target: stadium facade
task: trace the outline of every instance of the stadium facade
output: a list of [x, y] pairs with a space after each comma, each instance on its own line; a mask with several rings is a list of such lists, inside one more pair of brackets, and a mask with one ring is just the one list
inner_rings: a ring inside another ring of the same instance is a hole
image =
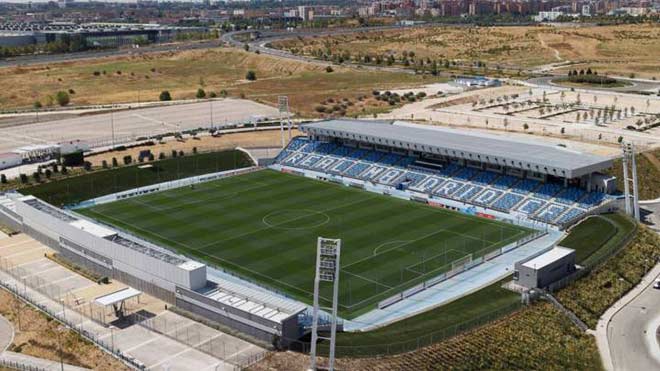
[[[468, 131], [425, 127], [408, 123], [346, 120], [330, 120], [301, 126], [307, 136], [294, 138], [269, 165], [272, 169], [345, 185], [484, 217], [516, 223], [540, 230], [561, 230], [588, 215], [618, 208], [614, 178], [600, 173], [613, 164], [611, 159], [549, 146]], [[242, 283], [240, 278], [227, 279], [205, 265], [129, 234], [88, 219], [72, 211], [60, 209], [34, 197], [12, 193], [0, 198], [0, 218], [2, 222], [35, 238], [58, 252], [64, 257], [95, 272], [118, 280], [192, 313], [226, 325], [264, 341], [285, 343], [298, 338], [305, 333], [306, 305]], [[89, 206], [176, 188], [259, 170], [253, 167], [163, 183], [100, 197], [78, 206]], [[453, 270], [454, 275], [521, 246], [515, 243], [511, 248], [503, 248]], [[387, 305], [414, 295], [427, 288], [425, 281], [422, 286], [409, 289], [396, 300], [388, 300]], [[450, 275], [431, 279], [429, 285], [437, 285]]]

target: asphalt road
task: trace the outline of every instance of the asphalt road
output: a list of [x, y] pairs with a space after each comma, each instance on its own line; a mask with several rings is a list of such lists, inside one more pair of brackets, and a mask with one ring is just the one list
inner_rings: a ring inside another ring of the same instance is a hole
[[114, 128], [114, 135], [118, 142], [123, 138], [157, 134], [202, 127], [219, 126], [229, 123], [246, 123], [254, 116], [278, 117], [278, 109], [248, 100], [232, 99], [222, 99], [195, 103], [126, 110], [118, 112], [84, 116], [59, 120], [8, 127], [0, 129], [0, 153], [8, 152], [19, 147], [34, 144], [57, 143], [72, 140], [84, 140], [97, 145], [101, 142], [105, 145], [111, 145]]
[[660, 290], [652, 288], [652, 281], [639, 295], [613, 316], [609, 324], [607, 333], [610, 350], [615, 370], [660, 370], [660, 346], [658, 342], [657, 330], [660, 325]]
[[[656, 83], [646, 81], [642, 81], [634, 79], [630, 79], [618, 78], [620, 79], [632, 83], [632, 85], [628, 86], [612, 88], [601, 88], [594, 86], [585, 87], [584, 89], [595, 90], [621, 92], [627, 92], [650, 91], [656, 92], [660, 91], [660, 82]], [[541, 86], [545, 86], [555, 88], [560, 87], [567, 88], [567, 87], [556, 84], [551, 80], [556, 79], [560, 76], [545, 76], [543, 77], [532, 78], [526, 81]]]
[[4, 318], [5, 317], [0, 316], [0, 354], [4, 352], [13, 340], [14, 335], [14, 331], [13, 327], [9, 321]]
[[212, 40], [210, 41], [180, 43], [157, 44], [136, 49], [118, 49], [98, 51], [91, 51], [74, 53], [56, 54], [47, 54], [22, 56], [4, 59], [0, 59], [0, 67], [25, 66], [39, 64], [76, 61], [77, 60], [93, 59], [106, 57], [110, 57], [132, 55], [140, 55], [150, 53], [202, 49], [220, 46], [219, 40]]

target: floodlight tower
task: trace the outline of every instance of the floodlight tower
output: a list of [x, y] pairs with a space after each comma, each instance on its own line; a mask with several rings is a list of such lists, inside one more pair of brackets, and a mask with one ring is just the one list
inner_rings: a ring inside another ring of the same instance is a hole
[[[622, 142], [623, 160], [624, 192], [625, 212], [629, 215], [633, 216], [637, 221], [640, 221], [640, 217], [638, 193], [638, 185], [636, 163], [634, 144], [631, 142]], [[631, 173], [632, 177], [629, 177], [629, 166], [631, 169]], [[632, 196], [630, 190], [630, 183], [632, 183]]]
[[287, 122], [287, 126], [289, 134], [289, 141], [291, 138], [291, 124], [289, 110], [289, 103], [288, 96], [278, 96], [278, 102], [280, 122], [281, 144], [283, 149], [285, 147], [284, 126], [284, 119], [286, 118]]
[[325, 340], [330, 340], [328, 371], [334, 371], [335, 349], [337, 321], [337, 314], [339, 283], [340, 262], [341, 240], [318, 237], [317, 246], [317, 257], [314, 286], [313, 318], [311, 346], [311, 363], [310, 370], [317, 371], [316, 352], [317, 344], [319, 337], [318, 333], [319, 301], [319, 286], [321, 281], [333, 283], [333, 294], [331, 326], [331, 334], [330, 338], [321, 338]]

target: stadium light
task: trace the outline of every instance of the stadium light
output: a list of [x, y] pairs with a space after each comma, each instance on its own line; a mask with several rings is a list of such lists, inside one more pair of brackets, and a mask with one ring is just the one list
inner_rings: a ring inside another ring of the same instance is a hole
[[[314, 299], [313, 314], [311, 356], [311, 370], [317, 370], [316, 353], [317, 343], [319, 338], [330, 341], [328, 371], [334, 371], [337, 316], [340, 264], [341, 239], [331, 239], [318, 237], [317, 244], [317, 255], [314, 285]], [[318, 337], [319, 299], [319, 286], [321, 281], [328, 282], [333, 284], [333, 298], [331, 312], [331, 334], [330, 338]]]

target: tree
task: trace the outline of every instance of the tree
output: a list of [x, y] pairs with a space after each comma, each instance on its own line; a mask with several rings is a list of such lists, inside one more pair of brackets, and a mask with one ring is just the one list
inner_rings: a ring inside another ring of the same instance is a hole
[[256, 74], [254, 71], [250, 70], [246, 73], [246, 79], [250, 81], [255, 81], [257, 79]]
[[26, 174], [21, 173], [19, 176], [20, 180], [22, 184], [27, 184], [28, 182], [28, 178]]
[[33, 178], [37, 183], [40, 182], [41, 176], [42, 175], [38, 172], [34, 172], [33, 174]]
[[118, 166], [118, 162], [116, 157], [113, 157], [112, 160], [112, 165], [113, 167], [117, 167]]
[[52, 171], [50, 169], [46, 169], [45, 171], [45, 175], [47, 179], [50, 179], [52, 175]]
[[160, 101], [171, 101], [172, 99], [171, 95], [169, 91], [165, 90], [160, 93], [159, 98]]
[[70, 102], [70, 97], [68, 93], [64, 91], [58, 91], [56, 94], [55, 99], [57, 103], [61, 106], [65, 106], [69, 104]]
[[565, 129], [563, 126], [560, 131], [561, 134], [565, 134]]
[[617, 140], [619, 144], [620, 143], [623, 141], [623, 137], [621, 136], [619, 136]]
[[245, 51], [249, 51], [250, 49], [249, 44], [245, 43], [244, 45], [244, 49]]
[[5, 174], [0, 174], [0, 183], [5, 184], [7, 183], [7, 178]]
[[159, 156], [159, 160], [162, 160], [166, 158], [166, 155], [162, 152], [160, 152]]
[[209, 95], [210, 98], [216, 98], [217, 96], [216, 92], [210, 92]]
[[334, 72], [333, 68], [331, 66], [327, 66], [325, 69], [326, 73], [330, 73]]
[[103, 169], [107, 169], [108, 167], [108, 165], [107, 160], [102, 160], [102, 167]]
[[196, 98], [198, 99], [202, 99], [206, 97], [206, 93], [203, 88], [199, 88], [196, 93]]

